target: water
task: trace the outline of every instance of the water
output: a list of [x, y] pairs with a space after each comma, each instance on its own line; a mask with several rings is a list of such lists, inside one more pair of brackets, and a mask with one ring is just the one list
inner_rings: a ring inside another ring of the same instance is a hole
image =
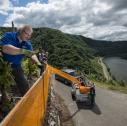
[[108, 57], [110, 58], [105, 58], [104, 61], [105, 63], [110, 69], [111, 74], [117, 79], [115, 80], [122, 80], [127, 82], [127, 60], [119, 58], [120, 57]]

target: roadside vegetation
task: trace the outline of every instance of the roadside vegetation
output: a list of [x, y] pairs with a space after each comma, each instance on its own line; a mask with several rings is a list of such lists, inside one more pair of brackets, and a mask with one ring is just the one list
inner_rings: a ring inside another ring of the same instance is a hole
[[13, 75], [12, 77], [11, 73], [11, 69], [10, 65], [6, 62], [3, 61], [2, 57], [0, 57], [0, 96], [1, 94], [0, 99], [0, 121], [2, 120], [4, 116], [8, 113], [13, 106], [13, 103], [12, 105], [9, 95], [8, 97], [8, 92], [10, 89], [12, 85], [14, 85]]
[[112, 80], [108, 82], [102, 82], [94, 80], [92, 81], [98, 86], [112, 90], [118, 91], [124, 93], [126, 93], [127, 95], [127, 86], [124, 82], [124, 85], [123, 82], [117, 82], [113, 80]]

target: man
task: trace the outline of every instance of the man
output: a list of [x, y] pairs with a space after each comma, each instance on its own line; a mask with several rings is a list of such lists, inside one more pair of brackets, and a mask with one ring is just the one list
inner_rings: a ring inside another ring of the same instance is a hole
[[36, 56], [33, 51], [31, 43], [28, 41], [30, 38], [33, 32], [32, 27], [28, 25], [24, 25], [26, 26], [21, 27], [18, 32], [9, 32], [5, 33], [1, 40], [2, 50], [2, 52], [4, 60], [10, 63], [12, 68], [12, 73], [14, 77], [16, 83], [22, 96], [26, 93], [29, 88], [29, 86], [28, 82], [25, 77], [21, 66], [22, 59], [26, 56], [32, 58], [37, 64], [41, 66], [41, 64], [38, 60]]

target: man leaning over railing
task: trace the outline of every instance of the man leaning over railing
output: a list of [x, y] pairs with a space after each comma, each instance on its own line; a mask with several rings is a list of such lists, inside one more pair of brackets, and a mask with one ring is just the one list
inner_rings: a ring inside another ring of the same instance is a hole
[[23, 70], [21, 66], [22, 59], [26, 56], [29, 57], [40, 67], [42, 66], [34, 52], [31, 44], [28, 40], [31, 38], [33, 31], [32, 27], [29, 25], [25, 25], [19, 29], [18, 32], [7, 32], [3, 35], [1, 39], [0, 44], [2, 47], [2, 51], [3, 59], [11, 64], [12, 69], [12, 73], [14, 77], [14, 79], [21, 94], [23, 96], [27, 91], [29, 89], [28, 82], [25, 77], [24, 74]]

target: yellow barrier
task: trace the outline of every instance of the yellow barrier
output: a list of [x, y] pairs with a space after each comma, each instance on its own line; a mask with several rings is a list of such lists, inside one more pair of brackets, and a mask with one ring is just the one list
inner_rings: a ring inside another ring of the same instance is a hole
[[74, 77], [64, 72], [62, 72], [62, 71], [55, 68], [49, 65], [47, 66], [49, 71], [52, 73], [57, 74], [62, 77], [71, 81], [74, 83], [76, 83], [80, 84], [80, 81], [79, 81]]
[[46, 69], [41, 78], [38, 79], [32, 87], [26, 94], [17, 104], [7, 116], [3, 121], [0, 126], [42, 126], [44, 120], [47, 103], [48, 94], [48, 90], [50, 81], [50, 75], [54, 73], [59, 75], [65, 78], [70, 80], [75, 83], [80, 83], [76, 78], [57, 69], [52, 67], [49, 64], [48, 66], [47, 64]]
[[17, 104], [8, 115], [3, 121], [1, 124], [1, 126], [42, 126], [45, 114], [46, 107], [48, 95], [48, 91], [50, 75], [48, 70], [46, 67], [46, 70], [42, 76], [33, 86], [26, 94]]

